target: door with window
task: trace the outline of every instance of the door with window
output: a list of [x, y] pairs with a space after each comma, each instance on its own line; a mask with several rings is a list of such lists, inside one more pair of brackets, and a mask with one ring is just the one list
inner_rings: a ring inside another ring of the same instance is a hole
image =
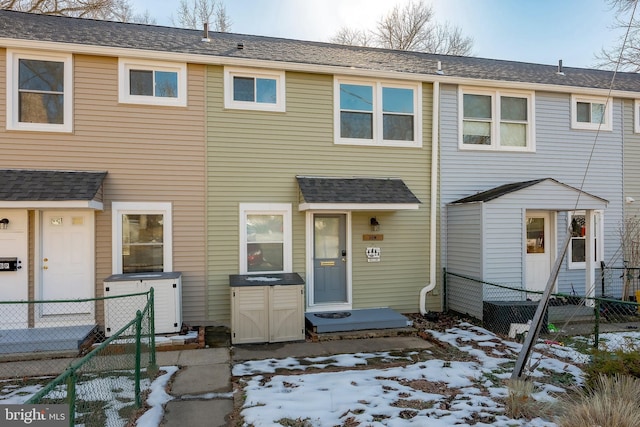
[[348, 304], [347, 280], [346, 214], [314, 214], [313, 244], [314, 284], [313, 301], [315, 305], [328, 304]]
[[[548, 212], [540, 213], [527, 213], [526, 218], [526, 288], [531, 290], [540, 291], [544, 291], [551, 271], [551, 247], [550, 216]], [[527, 296], [533, 299], [539, 299], [540, 295], [536, 294], [532, 294]]]
[[[41, 300], [69, 300], [90, 298], [94, 296], [94, 215], [93, 211], [85, 211], [81, 210], [65, 211], [52, 210], [42, 212], [41, 219], [40, 284], [41, 282]], [[93, 302], [67, 303], [43, 304], [40, 314], [44, 316], [53, 315], [86, 314], [93, 313]]]
[[[28, 217], [27, 210], [0, 210], [0, 219], [5, 219], [9, 222], [3, 225], [0, 221], [0, 301], [23, 301], [28, 299]], [[10, 306], [4, 306], [4, 315], [0, 317], [0, 329], [19, 329], [26, 328], [28, 324], [28, 304], [15, 304]], [[15, 258], [21, 263], [11, 270], [8, 262]]]

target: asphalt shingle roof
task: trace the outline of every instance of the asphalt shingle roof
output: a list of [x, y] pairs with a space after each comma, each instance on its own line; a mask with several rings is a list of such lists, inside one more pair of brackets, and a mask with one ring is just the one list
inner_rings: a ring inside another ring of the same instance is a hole
[[401, 179], [393, 178], [348, 178], [326, 177], [309, 177], [297, 176], [296, 178], [305, 203], [347, 203], [370, 204], [412, 204], [421, 203]]
[[[333, 66], [367, 70], [432, 75], [436, 74], [438, 60], [446, 77], [467, 78], [589, 88], [609, 89], [614, 72], [601, 70], [563, 67], [564, 75], [557, 74], [557, 65], [546, 65], [491, 59], [442, 55], [338, 45], [325, 43], [229, 33], [209, 32], [210, 42], [202, 42], [203, 31], [167, 27], [32, 14], [3, 10], [0, 13], [0, 38], [4, 38], [78, 44], [96, 46], [202, 55], [229, 58], [239, 58], [324, 66]], [[640, 91], [640, 76], [634, 73], [616, 73], [613, 90], [630, 91]], [[238, 49], [239, 42], [243, 44], [243, 49]]]
[[66, 171], [38, 170], [0, 169], [0, 201], [68, 201], [93, 200], [98, 192], [107, 173], [108, 172]]

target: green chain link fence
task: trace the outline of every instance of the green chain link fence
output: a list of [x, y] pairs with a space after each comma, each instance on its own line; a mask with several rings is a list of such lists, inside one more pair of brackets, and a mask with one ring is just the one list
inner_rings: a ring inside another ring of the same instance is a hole
[[[89, 344], [80, 350], [82, 354], [70, 363], [68, 358], [62, 359], [16, 360], [9, 363], [15, 368], [22, 367], [10, 377], [22, 377], [40, 375], [44, 372], [52, 371], [66, 363], [64, 368], [58, 370], [61, 374], [49, 382], [25, 402], [29, 404], [65, 404], [69, 405], [70, 425], [99, 426], [125, 426], [143, 404], [143, 390], [148, 390], [158, 371], [155, 352], [154, 299], [152, 288], [149, 292], [88, 300], [66, 301], [36, 301], [29, 304], [51, 304], [62, 305], [104, 302], [105, 307], [121, 316], [127, 316], [127, 320], [118, 319], [115, 324], [122, 325], [119, 329], [94, 348]], [[24, 357], [27, 344], [15, 344], [20, 340], [14, 339], [15, 358]], [[38, 377], [27, 379], [39, 385], [47, 378]], [[45, 328], [57, 332], [57, 327]], [[43, 355], [53, 353], [44, 351]], [[145, 304], [140, 307], [141, 300]]]
[[[640, 305], [635, 300], [609, 297], [586, 297], [573, 294], [553, 293], [549, 301], [541, 329], [541, 336], [554, 342], [561, 342], [572, 336], [583, 341], [585, 348], [595, 349], [606, 352], [623, 351], [637, 351], [640, 347]], [[485, 327], [493, 332], [507, 336], [520, 341], [529, 329], [529, 324], [537, 309], [542, 293], [515, 286], [485, 282], [477, 279], [445, 270], [445, 288], [447, 309], [480, 319]], [[465, 296], [472, 296], [465, 300]]]

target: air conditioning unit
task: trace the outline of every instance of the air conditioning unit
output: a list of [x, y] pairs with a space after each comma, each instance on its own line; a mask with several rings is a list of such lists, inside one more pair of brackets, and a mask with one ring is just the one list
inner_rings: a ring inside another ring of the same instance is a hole
[[[154, 272], [150, 273], [139, 273], [117, 274], [111, 276], [104, 280], [104, 297], [115, 296], [121, 296], [139, 293], [148, 292], [152, 287], [154, 291], [154, 321], [156, 334], [180, 332], [182, 324], [181, 295], [181, 272]], [[135, 318], [137, 310], [143, 310], [147, 302], [145, 294], [139, 296], [105, 299], [105, 323], [104, 328], [106, 336], [112, 336], [128, 323]]]

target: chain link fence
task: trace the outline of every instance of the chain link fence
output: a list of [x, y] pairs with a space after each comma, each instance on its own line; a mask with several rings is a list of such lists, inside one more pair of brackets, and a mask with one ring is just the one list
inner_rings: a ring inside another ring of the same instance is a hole
[[[153, 288], [147, 295], [146, 305], [99, 345], [79, 359], [72, 362], [63, 373], [54, 379], [25, 402], [31, 404], [69, 404], [70, 425], [97, 426], [124, 426], [134, 417], [144, 401], [142, 390], [148, 390], [158, 371], [155, 354]], [[117, 298], [118, 304], [127, 298]]]
[[[606, 297], [585, 298], [579, 295], [555, 293], [550, 296], [540, 332], [543, 339], [556, 343], [569, 341], [574, 342], [589, 352], [594, 349], [607, 352], [621, 351], [637, 351], [640, 347], [640, 305], [633, 299], [624, 300], [620, 298]], [[469, 315], [481, 320], [487, 329], [515, 340], [522, 340], [527, 333], [543, 293], [514, 286], [485, 282], [469, 277], [445, 271], [445, 285], [447, 309], [465, 315]], [[605, 276], [601, 281], [611, 290], [616, 286]]]
[[[72, 300], [25, 301], [0, 301], [0, 379], [51, 375], [55, 376], [63, 372], [74, 358], [79, 358], [91, 350], [92, 345], [103, 341], [111, 332], [115, 332], [135, 317], [136, 311], [144, 309], [148, 302], [149, 292], [109, 297]], [[105, 330], [100, 330], [96, 324], [96, 316], [104, 320]]]

